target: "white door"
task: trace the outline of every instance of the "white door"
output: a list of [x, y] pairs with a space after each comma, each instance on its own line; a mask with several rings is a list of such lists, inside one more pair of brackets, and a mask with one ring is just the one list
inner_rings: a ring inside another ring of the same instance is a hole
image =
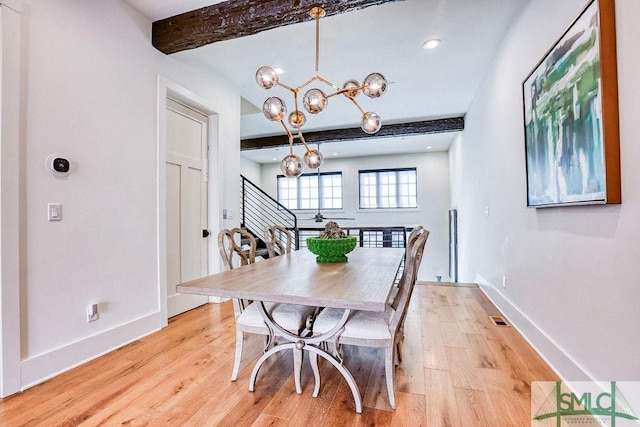
[[171, 317], [208, 302], [207, 296], [178, 294], [175, 289], [177, 284], [202, 277], [208, 274], [207, 240], [203, 235], [203, 230], [208, 230], [207, 221], [207, 160], [208, 156], [207, 117], [192, 109], [171, 99], [167, 99], [166, 123], [166, 181], [167, 201], [166, 210], [167, 228], [166, 232], [167, 246], [167, 314]]

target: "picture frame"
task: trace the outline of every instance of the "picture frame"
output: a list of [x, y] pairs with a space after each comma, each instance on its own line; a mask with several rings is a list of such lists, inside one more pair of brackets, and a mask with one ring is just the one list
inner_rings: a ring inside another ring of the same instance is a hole
[[537, 208], [576, 205], [621, 203], [620, 156], [614, 0], [591, 0], [564, 33], [548, 51], [522, 83], [524, 117], [527, 196], [527, 206]]

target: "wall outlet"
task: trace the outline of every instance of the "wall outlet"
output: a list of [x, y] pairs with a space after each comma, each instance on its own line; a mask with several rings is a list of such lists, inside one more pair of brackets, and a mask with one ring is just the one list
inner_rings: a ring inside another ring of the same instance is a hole
[[86, 312], [87, 316], [87, 323], [92, 322], [98, 320], [99, 316], [98, 308], [98, 304], [90, 304], [87, 308]]
[[507, 289], [506, 288], [507, 279], [506, 276], [503, 276], [502, 279], [502, 285], [503, 289]]

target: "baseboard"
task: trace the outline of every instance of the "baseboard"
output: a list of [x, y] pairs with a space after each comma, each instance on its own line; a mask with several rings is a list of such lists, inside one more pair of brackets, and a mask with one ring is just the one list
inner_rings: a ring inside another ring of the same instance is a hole
[[478, 288], [478, 285], [475, 283], [452, 282], [424, 281], [416, 281], [416, 285], [438, 286], [451, 287], [463, 287]]
[[159, 330], [161, 325], [160, 312], [156, 312], [133, 321], [79, 341], [69, 344], [46, 353], [23, 360], [21, 364], [22, 376], [22, 391], [105, 354]]
[[577, 361], [563, 351], [561, 347], [555, 342], [528, 317], [523, 313], [494, 285], [484, 279], [480, 274], [476, 274], [476, 282], [484, 293], [518, 331], [533, 348], [558, 375], [564, 381], [593, 381], [592, 377], [583, 369]]

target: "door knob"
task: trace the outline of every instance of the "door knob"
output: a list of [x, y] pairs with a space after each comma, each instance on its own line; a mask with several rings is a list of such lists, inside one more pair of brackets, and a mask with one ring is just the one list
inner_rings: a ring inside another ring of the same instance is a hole
[[207, 238], [210, 234], [211, 233], [207, 230], [206, 229], [202, 230], [202, 236], [203, 238]]

